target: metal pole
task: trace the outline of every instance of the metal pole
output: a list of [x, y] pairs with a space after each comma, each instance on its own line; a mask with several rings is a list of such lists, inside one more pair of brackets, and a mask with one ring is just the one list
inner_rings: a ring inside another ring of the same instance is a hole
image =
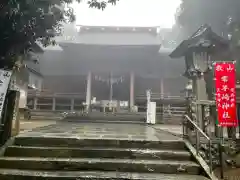
[[220, 168], [220, 173], [221, 179], [224, 179], [224, 165], [223, 150], [223, 146], [224, 140], [223, 133], [223, 129], [221, 126], [220, 131], [220, 136], [219, 151], [219, 157], [221, 169]]

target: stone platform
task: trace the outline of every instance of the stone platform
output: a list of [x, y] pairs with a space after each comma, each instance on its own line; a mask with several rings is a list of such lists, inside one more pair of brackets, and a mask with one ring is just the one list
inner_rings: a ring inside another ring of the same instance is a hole
[[36, 128], [30, 131], [20, 134], [19, 137], [53, 137], [58, 138], [56, 137], [62, 138], [62, 137], [66, 138], [89, 139], [104, 139], [137, 140], [155, 141], [164, 140], [173, 140], [178, 141], [181, 139], [167, 133], [163, 131], [157, 131], [153, 128], [142, 124], [121, 124], [105, 123], [107, 124], [99, 123], [89, 123], [67, 122], [62, 121], [52, 125]]
[[204, 180], [208, 179], [201, 175], [202, 171], [201, 167], [194, 161], [191, 155], [187, 150], [183, 141], [179, 138], [163, 131], [156, 130], [149, 126], [137, 124], [116, 124], [90, 123], [56, 122], [58, 123], [43, 127], [39, 127], [27, 132], [25, 132], [16, 137], [14, 143], [7, 148], [3, 157], [0, 157], [0, 180], [26, 179], [33, 180], [42, 180], [46, 179], [51, 180], [64, 179], [79, 180], [84, 179], [101, 180], [105, 179], [120, 180]]

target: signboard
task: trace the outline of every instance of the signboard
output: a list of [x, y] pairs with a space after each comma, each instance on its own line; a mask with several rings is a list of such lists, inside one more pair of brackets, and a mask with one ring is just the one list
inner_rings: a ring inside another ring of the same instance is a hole
[[7, 91], [10, 81], [12, 73], [11, 71], [0, 70], [0, 116], [2, 116], [2, 112], [3, 108], [6, 95]]
[[121, 101], [119, 103], [121, 108], [122, 107], [128, 107], [129, 105], [128, 106], [128, 101]]
[[236, 105], [236, 71], [235, 64], [232, 62], [226, 62], [228, 63], [220, 62], [216, 62], [214, 66], [215, 76], [215, 80], [216, 100], [216, 106], [218, 113], [218, 122], [220, 126], [225, 127], [236, 127], [238, 124], [237, 120]]
[[149, 102], [147, 105], [147, 123], [150, 124], [155, 124], [156, 122], [156, 102]]

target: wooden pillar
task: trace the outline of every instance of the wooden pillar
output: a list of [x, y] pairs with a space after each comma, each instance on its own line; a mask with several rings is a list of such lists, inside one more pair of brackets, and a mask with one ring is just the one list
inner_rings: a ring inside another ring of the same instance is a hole
[[[160, 80], [160, 95], [161, 99], [164, 99], [164, 80], [162, 77]], [[164, 121], [164, 109], [165, 107], [163, 103], [161, 104], [160, 105], [160, 111], [161, 117], [161, 121]]]
[[87, 82], [86, 97], [86, 111], [89, 112], [91, 104], [91, 93], [92, 89], [91, 91], [92, 83], [92, 74], [93, 73], [89, 72], [87, 78]]
[[133, 111], [133, 109], [135, 105], [135, 94], [134, 93], [135, 89], [134, 85], [135, 87], [135, 76], [134, 72], [131, 72], [130, 77], [130, 111]]
[[34, 105], [33, 109], [36, 110], [37, 109], [38, 99], [37, 97], [34, 97]]
[[160, 90], [161, 98], [165, 97], [164, 96], [164, 79], [162, 77], [160, 80]]
[[74, 111], [74, 102], [75, 104], [74, 99], [75, 98], [71, 99], [71, 111]]
[[55, 111], [56, 109], [56, 99], [57, 98], [53, 97], [52, 102], [52, 110]]

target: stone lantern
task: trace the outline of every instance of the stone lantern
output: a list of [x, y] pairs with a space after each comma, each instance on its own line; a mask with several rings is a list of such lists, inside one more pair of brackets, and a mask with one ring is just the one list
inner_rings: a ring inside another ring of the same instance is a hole
[[205, 77], [212, 78], [208, 75], [211, 71], [213, 62], [219, 59], [215, 59], [215, 55], [229, 47], [228, 41], [219, 36], [215, 33], [212, 30], [209, 25], [204, 25], [199, 28], [189, 39], [183, 41], [170, 55], [171, 58], [176, 58], [185, 57], [185, 61], [186, 69], [183, 75], [187, 78], [192, 81], [192, 91], [193, 93], [192, 102], [195, 106], [194, 109], [196, 109], [196, 117], [195, 121], [196, 121], [200, 128], [204, 130], [204, 106], [211, 106], [216, 105], [212, 98], [214, 94], [213, 91], [213, 87], [209, 89], [210, 88], [206, 86], [213, 84], [213, 79], [210, 80], [211, 83], [209, 85], [209, 80]]
[[188, 99], [192, 97], [193, 88], [192, 85], [192, 80], [189, 80], [187, 84], [186, 85], [184, 90], [186, 99]]

